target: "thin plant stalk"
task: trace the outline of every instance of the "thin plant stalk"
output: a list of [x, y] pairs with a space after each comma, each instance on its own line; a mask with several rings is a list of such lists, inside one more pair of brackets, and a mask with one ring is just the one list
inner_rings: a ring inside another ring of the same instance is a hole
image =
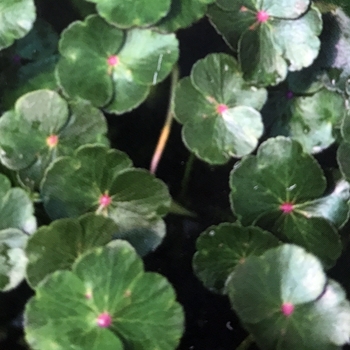
[[179, 70], [177, 64], [173, 70], [171, 76], [171, 82], [170, 91], [169, 104], [166, 119], [159, 138], [156, 148], [153, 155], [150, 167], [150, 171], [153, 175], [156, 171], [159, 163], [164, 151], [166, 144], [168, 140], [172, 124], [173, 118], [173, 108], [174, 104], [175, 90], [179, 77]]

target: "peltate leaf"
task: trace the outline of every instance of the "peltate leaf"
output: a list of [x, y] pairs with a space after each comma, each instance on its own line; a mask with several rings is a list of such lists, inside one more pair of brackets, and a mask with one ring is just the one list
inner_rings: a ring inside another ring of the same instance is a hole
[[95, 107], [104, 107], [110, 112], [121, 114], [138, 106], [148, 95], [149, 87], [165, 79], [178, 59], [178, 42], [174, 34], [161, 34], [149, 29], [141, 29], [137, 28], [124, 31], [109, 24], [96, 15], [91, 15], [84, 22], [78, 21], [73, 23], [62, 33], [59, 48], [62, 57], [57, 65], [57, 76], [60, 84], [66, 94], [72, 97], [79, 97], [89, 100]]
[[327, 210], [322, 210], [330, 198], [322, 198], [326, 185], [320, 166], [312, 156], [303, 152], [300, 144], [295, 141], [282, 137], [278, 137], [264, 142], [259, 148], [256, 156], [249, 156], [237, 163], [231, 173], [230, 180], [231, 194], [230, 198], [233, 211], [244, 225], [256, 224], [276, 234], [280, 239], [295, 243], [304, 247], [322, 259], [326, 265], [331, 265], [340, 254], [341, 250], [340, 240], [335, 228], [328, 220], [338, 224], [339, 217], [343, 218], [349, 207], [345, 200], [337, 200], [332, 203], [339, 205]]
[[175, 294], [171, 286], [165, 278], [155, 273], [144, 273], [142, 261], [128, 243], [118, 240], [103, 248], [98, 248], [93, 251], [82, 256], [73, 266], [73, 271], [58, 271], [50, 276], [36, 288], [36, 296], [30, 300], [26, 307], [25, 318], [26, 339], [33, 349], [49, 349], [66, 350], [73, 346], [78, 349], [100, 349], [113, 350], [131, 348], [136, 350], [147, 349], [153, 349], [172, 350], [176, 348], [183, 331], [184, 318], [181, 306], [175, 301]]
[[[75, 149], [84, 144], [91, 143], [109, 144], [106, 138], [107, 126], [103, 114], [86, 101], [79, 101], [73, 102], [69, 105], [58, 93], [48, 90], [39, 90], [24, 95], [16, 102], [15, 109], [4, 114], [0, 120], [0, 158], [2, 163], [9, 168], [15, 170], [21, 170], [20, 174], [22, 181], [31, 187], [37, 188], [48, 165], [58, 156], [72, 154]], [[32, 135], [28, 140], [28, 134]]]
[[260, 255], [270, 248], [277, 246], [279, 242], [272, 234], [257, 227], [242, 227], [235, 224], [224, 223], [217, 226], [213, 226], [204, 231], [197, 240], [196, 245], [197, 251], [193, 259], [193, 267], [197, 276], [208, 289], [225, 294], [225, 284], [228, 277], [234, 270], [237, 265], [244, 263], [245, 259], [251, 255]]
[[46, 211], [52, 219], [67, 217], [75, 217], [90, 211], [110, 217], [118, 224], [119, 228], [123, 231], [139, 228], [151, 228], [161, 217], [165, 215], [170, 204], [170, 198], [166, 185], [145, 170], [131, 168], [131, 161], [124, 153], [99, 146], [92, 145], [80, 147], [72, 157], [62, 157], [53, 162], [47, 171], [41, 187], [41, 193]]
[[262, 1], [241, 0], [233, 2], [223, 0], [209, 7], [209, 18], [218, 31], [222, 34], [229, 46], [238, 52], [239, 59], [246, 79], [257, 85], [275, 85], [284, 80], [288, 70], [292, 71], [299, 70], [310, 65], [316, 57], [320, 48], [320, 41], [318, 37], [322, 29], [322, 21], [320, 11], [312, 6], [308, 11], [310, 0], [286, 0], [282, 2], [274, 0]]
[[184, 125], [182, 134], [185, 145], [200, 158], [212, 164], [224, 164], [232, 157], [241, 157], [252, 152], [257, 145], [259, 137], [263, 134], [263, 126], [259, 112], [266, 100], [266, 90], [253, 88], [245, 83], [237, 63], [234, 58], [224, 54], [211, 54], [197, 62], [192, 69], [191, 76], [181, 80], [176, 90], [175, 103], [175, 115], [178, 121]]
[[1, 0], [0, 7], [0, 50], [5, 48], [11, 45], [15, 40], [23, 37], [29, 32], [32, 27], [36, 17], [34, 1], [32, 0]]
[[350, 332], [350, 305], [346, 298], [344, 290], [338, 284], [331, 280], [327, 281], [321, 265], [316, 258], [299, 247], [291, 245], [282, 245], [284, 246], [272, 249], [259, 257], [248, 257], [245, 263], [237, 266], [228, 283], [229, 296], [234, 309], [242, 320], [246, 328], [251, 332], [260, 348], [265, 349], [291, 350], [296, 348], [313, 350], [322, 349], [337, 350], [348, 341]]

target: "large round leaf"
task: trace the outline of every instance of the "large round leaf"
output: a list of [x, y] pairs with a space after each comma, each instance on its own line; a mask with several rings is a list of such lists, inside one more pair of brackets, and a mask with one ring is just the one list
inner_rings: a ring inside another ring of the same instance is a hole
[[25, 318], [26, 338], [32, 349], [49, 349], [66, 350], [73, 346], [77, 349], [96, 349], [114, 350], [127, 348], [138, 349], [153, 349], [172, 350], [176, 348], [183, 331], [184, 316], [181, 307], [175, 300], [175, 294], [170, 284], [161, 276], [155, 273], [145, 273], [143, 268], [142, 261], [128, 243], [121, 241], [116, 241], [104, 248], [99, 248], [81, 257], [73, 266], [73, 271], [59, 271], [50, 276], [36, 288], [36, 296], [30, 300], [26, 307]]
[[232, 157], [241, 157], [253, 151], [257, 145], [259, 137], [263, 134], [263, 126], [260, 114], [257, 110], [261, 109], [266, 99], [266, 89], [257, 89], [247, 85], [243, 79], [237, 63], [234, 58], [224, 54], [211, 54], [197, 62], [192, 69], [191, 77], [182, 79], [177, 87], [175, 99], [175, 115], [178, 121], [184, 124], [183, 131], [183, 139], [188, 148], [200, 158], [212, 164], [221, 164], [227, 162]]
[[157, 179], [145, 170], [131, 168], [131, 161], [124, 153], [114, 150], [110, 150], [101, 146], [83, 146], [76, 151], [73, 157], [60, 157], [48, 168], [41, 187], [41, 192], [45, 208], [51, 218], [56, 219], [66, 217], [75, 217], [87, 212], [93, 211], [111, 218], [117, 223], [121, 230], [126, 230], [152, 226], [166, 213], [170, 203], [170, 198], [167, 188], [164, 183]]
[[201, 18], [206, 14], [208, 4], [215, 2], [215, 0], [172, 0], [170, 10], [168, 14], [155, 25], [162, 30], [169, 32], [174, 32], [181, 28], [185, 28], [189, 26]]
[[97, 216], [90, 213], [75, 219], [62, 219], [54, 221], [48, 226], [42, 226], [31, 236], [26, 247], [26, 256], [28, 257], [27, 274], [27, 280], [34, 289], [40, 281], [49, 274], [57, 270], [70, 270], [76, 259], [93, 248], [105, 245], [111, 241], [118, 229], [113, 220], [102, 216]]
[[307, 96], [301, 96], [295, 95], [291, 90], [284, 94], [278, 93], [273, 93], [266, 107], [267, 118], [272, 115], [275, 120], [271, 127], [270, 134], [272, 136], [282, 135], [291, 137], [301, 143], [305, 151], [312, 153], [318, 153], [331, 145], [335, 140], [335, 129], [339, 128], [345, 113], [345, 105], [343, 97], [335, 92], [322, 89], [314, 94]]
[[61, 155], [72, 154], [75, 149], [84, 144], [91, 143], [98, 143], [107, 144], [108, 142], [105, 136], [107, 132], [107, 125], [103, 114], [86, 101], [72, 102], [70, 105], [54, 91], [46, 90], [39, 90], [24, 95], [16, 102], [15, 109], [4, 114], [0, 120], [0, 160], [7, 167], [14, 170], [22, 170], [20, 174], [23, 182], [32, 187], [38, 187], [44, 172], [51, 161]]
[[260, 348], [265, 349], [284, 349], [288, 350], [301, 349], [308, 349], [312, 350], [325, 349], [333, 350], [338, 349], [348, 341], [350, 334], [350, 305], [342, 288], [335, 282], [327, 280], [320, 263], [316, 258], [299, 247], [291, 245], [286, 245], [272, 249], [259, 257], [248, 257], [245, 263], [237, 266], [228, 283], [229, 296], [233, 307], [243, 322], [245, 327], [251, 332]]
[[59, 49], [62, 56], [57, 67], [57, 75], [59, 82], [65, 93], [72, 97], [79, 97], [89, 100], [94, 106], [105, 107], [110, 112], [120, 114], [132, 109], [141, 103], [148, 94], [150, 86], [164, 80], [171, 70], [178, 57], [178, 42], [174, 34], [161, 34], [151, 30], [135, 28], [128, 31], [124, 31], [109, 24], [95, 14], [87, 18], [84, 22], [78, 21], [70, 25], [62, 34], [59, 45]]
[[236, 165], [231, 173], [230, 181], [232, 209], [244, 225], [256, 224], [274, 233], [281, 239], [301, 245], [321, 258], [327, 265], [332, 264], [341, 253], [341, 246], [338, 234], [330, 221], [336, 224], [342, 224], [344, 219], [344, 212], [348, 212], [348, 205], [346, 200], [338, 200], [331, 203], [335, 205], [329, 209], [329, 196], [322, 197], [325, 191], [326, 183], [321, 169], [315, 159], [310, 155], [303, 152], [300, 144], [295, 141], [282, 137], [278, 137], [264, 142], [260, 147], [256, 156], [248, 156]]
[[100, 16], [104, 18], [108, 22], [120, 28], [128, 28], [136, 26], [140, 27], [143, 26], [148, 26], [156, 22], [167, 14], [170, 6], [171, 0], [153, 0], [151, 3], [146, 0], [131, 1], [117, 0], [86, 0], [96, 4], [96, 9]]
[[33, 25], [36, 16], [34, 2], [33, 0], [1, 0], [0, 7], [0, 50], [9, 46], [16, 40], [24, 36], [29, 32]]
[[202, 233], [197, 240], [196, 245], [197, 251], [193, 259], [193, 267], [196, 274], [206, 287], [212, 291], [225, 293], [225, 284], [228, 277], [234, 270], [237, 265], [244, 263], [245, 259], [251, 255], [260, 255], [270, 248], [277, 246], [279, 242], [272, 234], [257, 227], [242, 227], [235, 224], [224, 223], [217, 226], [212, 226]]
[[256, 0], [245, 0], [231, 1], [223, 0], [209, 7], [209, 17], [214, 26], [222, 35], [231, 48], [238, 50], [239, 60], [246, 78], [256, 85], [274, 85], [284, 80], [287, 74], [287, 70], [295, 71], [311, 65], [319, 52], [320, 42], [317, 36], [321, 33], [322, 25], [321, 15], [317, 8], [311, 7], [308, 11], [310, 0], [286, 0], [282, 3], [277, 0], [260, 1]]

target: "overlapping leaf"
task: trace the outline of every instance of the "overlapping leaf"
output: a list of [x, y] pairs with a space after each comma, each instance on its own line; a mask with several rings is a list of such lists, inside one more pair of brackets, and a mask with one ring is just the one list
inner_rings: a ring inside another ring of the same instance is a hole
[[100, 16], [104, 18], [108, 22], [120, 28], [124, 28], [148, 26], [158, 21], [168, 13], [170, 6], [171, 0], [155, 0], [151, 2], [144, 0], [133, 1], [115, 0], [86, 0], [96, 4], [96, 9]]
[[136, 349], [153, 349], [172, 350], [176, 348], [183, 331], [184, 316], [181, 307], [176, 301], [174, 290], [165, 278], [155, 273], [144, 272], [142, 261], [128, 243], [118, 240], [103, 248], [98, 248], [93, 251], [82, 256], [73, 266], [73, 271], [58, 271], [49, 277], [36, 288], [36, 296], [30, 300], [26, 307], [25, 318], [26, 339], [32, 349], [50, 349], [65, 350], [73, 347], [81, 349], [99, 349], [112, 350], [129, 348]]
[[342, 124], [341, 133], [343, 138], [343, 142], [340, 145], [337, 151], [337, 161], [339, 165], [341, 171], [344, 177], [348, 181], [350, 181], [350, 156], [349, 158], [350, 152], [350, 112], [348, 111], [344, 119]]
[[9, 46], [16, 40], [24, 36], [29, 32], [32, 27], [36, 17], [34, 1], [32, 0], [19, 0], [15, 1], [11, 0], [1, 0], [0, 7], [0, 50]]
[[284, 80], [288, 70], [293, 71], [299, 70], [310, 65], [319, 53], [320, 43], [318, 36], [321, 32], [322, 26], [321, 14], [317, 8], [313, 7], [309, 8], [310, 0], [286, 0], [282, 2], [277, 0], [258, 1], [244, 0], [233, 1], [222, 0], [209, 7], [209, 18], [218, 31], [222, 34], [229, 46], [238, 51], [239, 59], [246, 78], [256, 85], [274, 85]]
[[[233, 210], [244, 225], [256, 224], [272, 232], [282, 239], [302, 246], [322, 259], [326, 265], [332, 264], [341, 253], [341, 246], [338, 234], [333, 225], [341, 225], [346, 221], [348, 210], [348, 193], [344, 195], [336, 190], [328, 196], [323, 196], [326, 187], [326, 183], [321, 169], [315, 159], [310, 155], [303, 152], [300, 144], [295, 141], [282, 137], [278, 137], [264, 142], [260, 147], [256, 156], [248, 156], [236, 165], [231, 173], [230, 181], [231, 193], [231, 203]], [[334, 202], [330, 196], [337, 198]], [[331, 201], [335, 206], [329, 207]]]
[[168, 14], [155, 25], [163, 31], [170, 32], [174, 32], [179, 29], [187, 27], [201, 18], [206, 14], [208, 4], [214, 3], [216, 0], [172, 0], [170, 10]]
[[28, 260], [27, 271], [27, 280], [34, 289], [41, 280], [49, 274], [59, 270], [70, 270], [76, 259], [88, 251], [100, 246], [104, 246], [112, 240], [114, 234], [118, 231], [118, 227], [115, 225], [114, 221], [108, 218], [89, 213], [76, 219], [62, 219], [54, 221], [48, 226], [41, 226], [30, 238], [25, 249]]
[[20, 176], [24, 182], [32, 187], [37, 187], [47, 166], [58, 156], [70, 154], [81, 145], [89, 143], [108, 143], [106, 138], [107, 126], [103, 114], [86, 101], [73, 102], [69, 104], [54, 91], [46, 90], [38, 90], [22, 96], [16, 103], [14, 111], [6, 112], [0, 120], [0, 160], [8, 168], [20, 171]]
[[274, 136], [280, 135], [289, 136], [299, 142], [307, 153], [318, 153], [330, 146], [336, 139], [336, 130], [340, 128], [341, 123], [345, 114], [345, 105], [343, 97], [336, 93], [323, 89], [311, 95], [298, 95], [291, 91], [283, 92], [273, 92], [262, 113], [265, 119], [272, 118], [274, 119], [269, 135]]
[[243, 322], [245, 327], [251, 332], [260, 348], [265, 349], [280, 349], [293, 350], [298, 348], [314, 350], [321, 349], [339, 349], [348, 341], [350, 334], [350, 305], [346, 298], [345, 292], [336, 282], [327, 280], [320, 263], [316, 258], [299, 247], [291, 245], [285, 245], [270, 250], [259, 257], [248, 257], [245, 263], [238, 265], [228, 282], [228, 291], [233, 307]]
[[145, 170], [131, 168], [131, 162], [125, 154], [116, 150], [109, 150], [103, 146], [81, 146], [72, 157], [62, 157], [53, 162], [47, 171], [41, 187], [42, 197], [46, 211], [52, 219], [67, 217], [76, 217], [90, 211], [110, 217], [116, 222], [121, 231], [134, 230], [138, 228], [148, 228], [155, 234], [161, 236], [165, 233], [160, 230], [165, 227], [157, 222], [165, 215], [170, 205], [170, 196], [164, 183], [156, 178]]
[[175, 103], [175, 115], [177, 120], [183, 124], [182, 137], [186, 146], [200, 158], [212, 164], [221, 164], [226, 162], [232, 157], [241, 157], [253, 151], [257, 145], [259, 137], [263, 134], [263, 126], [259, 112], [266, 100], [266, 90], [253, 88], [245, 83], [237, 63], [234, 58], [224, 54], [211, 54], [197, 62], [192, 69], [191, 76], [181, 80], [176, 90]]
[[235, 224], [224, 223], [217, 226], [210, 227], [200, 235], [196, 242], [197, 251], [193, 259], [193, 267], [196, 274], [205, 286], [212, 291], [225, 293], [225, 284], [228, 277], [234, 270], [237, 265], [244, 263], [245, 259], [251, 255], [260, 255], [270, 248], [277, 246], [279, 242], [272, 234], [257, 227], [242, 227]]
[[89, 100], [95, 107], [104, 107], [107, 111], [119, 114], [134, 108], [142, 102], [148, 94], [150, 85], [160, 82], [169, 74], [178, 57], [178, 42], [174, 34], [161, 34], [151, 30], [137, 28], [124, 31], [109, 24], [96, 15], [91, 15], [83, 22], [77, 21], [70, 25], [62, 34], [59, 45], [59, 49], [62, 56], [57, 67], [57, 75], [59, 82], [65, 93], [72, 97], [79, 97]]

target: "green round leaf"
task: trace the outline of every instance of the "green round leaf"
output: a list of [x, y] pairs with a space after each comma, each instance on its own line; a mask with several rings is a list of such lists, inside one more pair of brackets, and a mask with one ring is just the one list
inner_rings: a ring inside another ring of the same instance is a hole
[[236, 266], [244, 262], [246, 258], [252, 255], [260, 255], [270, 248], [277, 246], [279, 242], [272, 234], [257, 227], [242, 227], [235, 224], [224, 223], [217, 226], [210, 227], [199, 236], [196, 243], [196, 247], [197, 251], [193, 259], [193, 265], [194, 271], [205, 287], [212, 291], [225, 293], [225, 284], [228, 277], [234, 270]]
[[86, 101], [72, 102], [70, 105], [54, 91], [46, 90], [39, 90], [24, 95], [16, 102], [15, 111], [6, 112], [0, 120], [0, 160], [7, 167], [14, 170], [21, 170], [20, 175], [24, 183], [31, 187], [38, 187], [45, 170], [52, 160], [61, 155], [72, 154], [75, 149], [84, 144], [91, 143], [98, 143], [107, 144], [108, 142], [105, 136], [107, 132], [107, 125], [103, 114]]
[[49, 274], [57, 270], [70, 270], [75, 260], [86, 252], [96, 247], [105, 245], [111, 241], [118, 229], [113, 220], [92, 214], [87, 214], [76, 219], [62, 219], [54, 221], [48, 226], [42, 226], [29, 239], [26, 249], [26, 255], [28, 259], [27, 272], [27, 281], [33, 288]]
[[257, 145], [259, 137], [263, 134], [263, 126], [260, 114], [257, 110], [261, 109], [266, 99], [266, 90], [253, 88], [245, 83], [237, 63], [234, 58], [224, 54], [211, 54], [196, 63], [191, 71], [191, 77], [182, 79], [177, 87], [175, 99], [175, 115], [178, 121], [184, 124], [183, 131], [183, 139], [187, 147], [200, 158], [212, 164], [224, 164], [232, 157], [241, 157], [252, 152]]
[[260, 257], [249, 257], [244, 264], [237, 267], [231, 277], [228, 284], [229, 294], [233, 307], [244, 323], [245, 328], [252, 334], [259, 347], [263, 349], [284, 349], [288, 350], [301, 349], [337, 349], [348, 341], [350, 332], [350, 305], [342, 288], [331, 279], [328, 283], [320, 263], [316, 258], [299, 247], [290, 245], [285, 245], [278, 248], [272, 249]]
[[167, 14], [169, 10], [171, 0], [153, 0], [151, 3], [146, 0], [131, 1], [115, 0], [86, 0], [96, 4], [96, 9], [100, 16], [104, 18], [108, 22], [120, 28], [128, 28], [136, 26], [139, 27], [144, 26], [148, 26], [156, 22]]
[[236, 165], [231, 173], [230, 180], [231, 194], [230, 199], [233, 210], [244, 225], [256, 224], [272, 232], [282, 239], [303, 246], [321, 258], [327, 265], [332, 264], [341, 252], [341, 246], [338, 234], [333, 226], [328, 220], [338, 224], [339, 217], [344, 218], [344, 212], [348, 212], [348, 206], [345, 200], [332, 201], [339, 206], [328, 210], [323, 209], [330, 197], [323, 197], [326, 185], [321, 168], [313, 157], [303, 152], [300, 144], [295, 141], [282, 137], [278, 137], [264, 142], [258, 150], [257, 156], [248, 156]]
[[72, 97], [79, 97], [89, 100], [94, 106], [105, 107], [108, 111], [119, 114], [134, 108], [144, 101], [149, 91], [149, 86], [164, 80], [171, 70], [178, 58], [178, 42], [174, 34], [161, 34], [149, 29], [132, 29], [128, 31], [121, 30], [107, 23], [100, 17], [92, 15], [83, 22], [75, 22], [63, 32], [60, 42], [60, 52], [63, 56], [58, 63], [57, 72], [58, 80], [65, 93]]
[[27, 34], [32, 27], [36, 17], [34, 1], [32, 0], [1, 0], [0, 7], [0, 50], [5, 48], [9, 46], [17, 39], [21, 38]]
[[193, 23], [197, 21], [201, 18], [206, 14], [208, 4], [215, 2], [215, 0], [172, 0], [170, 10], [168, 14], [155, 25], [163, 31], [170, 32], [174, 32], [179, 29], [189, 27]]
[[[131, 168], [131, 161], [124, 153], [114, 150], [110, 150], [101, 146], [83, 146], [76, 151], [74, 157], [63, 157], [56, 160], [48, 169], [42, 183], [41, 192], [45, 208], [49, 215], [53, 219], [65, 217], [75, 217], [90, 211], [110, 217], [117, 223], [121, 230], [127, 230], [139, 227], [148, 227], [165, 215], [170, 204], [170, 198], [166, 185], [145, 170]], [[100, 203], [102, 196], [107, 196], [110, 203], [104, 205]]]
[[[50, 276], [36, 288], [36, 296], [30, 300], [26, 307], [25, 318], [26, 340], [33, 349], [49, 349], [66, 350], [73, 346], [77, 349], [101, 349], [112, 350], [128, 348], [137, 349], [157, 349], [172, 350], [176, 348], [183, 331], [184, 316], [181, 307], [175, 300], [175, 294], [170, 284], [161, 276], [155, 273], [145, 273], [143, 268], [142, 261], [128, 243], [121, 241], [116, 241], [106, 247], [96, 249], [77, 260], [72, 271], [59, 271]], [[98, 321], [101, 316], [107, 321], [104, 327], [98, 325]]]
[[12, 228], [0, 230], [0, 289], [3, 291], [7, 291], [16, 288], [22, 281], [24, 279], [27, 262], [27, 258], [24, 251], [28, 237], [25, 233], [20, 230]]
[[335, 129], [339, 127], [344, 115], [344, 100], [342, 96], [334, 92], [323, 89], [310, 96], [296, 96], [290, 91], [287, 99], [280, 94], [276, 93], [274, 97], [275, 101], [270, 101], [270, 107], [265, 111], [270, 115], [275, 115], [275, 121], [271, 128], [270, 135], [275, 136], [280, 135], [289, 136], [301, 143], [305, 151], [312, 153], [318, 153], [330, 146], [335, 140]]
[[282, 5], [280, 1], [273, 0], [263, 1], [240, 0], [231, 3], [226, 0], [209, 7], [209, 18], [218, 31], [222, 34], [229, 46], [238, 52], [239, 60], [246, 78], [256, 85], [275, 85], [284, 80], [288, 69], [292, 71], [299, 70], [310, 65], [316, 57], [320, 48], [320, 41], [317, 36], [321, 33], [322, 27], [321, 15], [317, 8], [312, 7], [305, 13], [310, 4], [310, 0], [285, 0]]

